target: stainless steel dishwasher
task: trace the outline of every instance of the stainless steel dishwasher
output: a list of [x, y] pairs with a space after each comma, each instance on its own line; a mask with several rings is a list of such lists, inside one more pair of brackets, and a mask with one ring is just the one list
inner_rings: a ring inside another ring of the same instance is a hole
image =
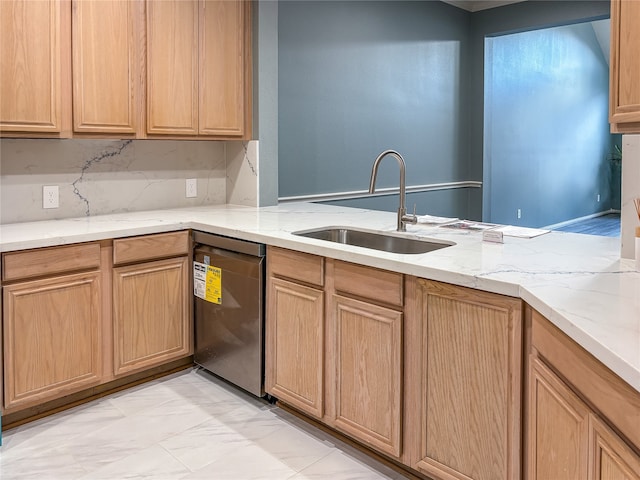
[[265, 245], [202, 232], [194, 231], [194, 273], [195, 363], [216, 375], [259, 397], [264, 396], [264, 305]]

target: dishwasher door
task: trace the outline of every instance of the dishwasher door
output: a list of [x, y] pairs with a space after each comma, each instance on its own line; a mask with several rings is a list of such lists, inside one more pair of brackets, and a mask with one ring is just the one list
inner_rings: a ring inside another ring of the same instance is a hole
[[[203, 245], [196, 245], [194, 252], [194, 261], [220, 269], [219, 285], [221, 294], [220, 298], [209, 301], [194, 295], [195, 342], [194, 361], [207, 370], [259, 397], [263, 396], [264, 362], [264, 257], [244, 254]], [[198, 266], [194, 262], [194, 270]]]

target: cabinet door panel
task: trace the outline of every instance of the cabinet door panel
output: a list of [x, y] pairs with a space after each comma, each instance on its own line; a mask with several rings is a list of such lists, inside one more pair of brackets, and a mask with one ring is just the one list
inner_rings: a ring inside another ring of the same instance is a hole
[[84, 0], [73, 2], [73, 63], [74, 131], [79, 132], [135, 133], [136, 97], [137, 52], [139, 48], [135, 40], [135, 17], [139, 2], [135, 1], [125, 1]]
[[611, 123], [636, 123], [633, 127], [635, 131], [640, 131], [640, 55], [637, 54], [640, 47], [640, 29], [637, 28], [640, 21], [640, 1], [612, 0], [611, 7], [612, 51], [610, 74], [611, 91], [610, 118]]
[[187, 257], [179, 258], [115, 268], [113, 285], [114, 357], [114, 374], [119, 375], [128, 373], [157, 365], [186, 356], [191, 353], [189, 310], [187, 302], [188, 290]]
[[266, 340], [267, 344], [265, 390], [269, 393], [289, 404], [317, 418], [323, 417], [324, 327], [324, 295], [322, 291], [272, 277], [269, 283]]
[[581, 480], [587, 478], [588, 411], [585, 405], [545, 366], [537, 359], [531, 359], [529, 371], [529, 392], [528, 435], [529, 439], [528, 468], [528, 479], [533, 480], [537, 479], [542, 480], [557, 478]]
[[68, 394], [99, 383], [101, 372], [102, 353], [99, 338], [101, 325], [100, 274], [95, 272], [22, 283], [3, 287], [4, 307], [4, 354], [5, 408], [26, 407]]
[[336, 415], [335, 426], [383, 452], [397, 457], [401, 454], [402, 395], [402, 313], [342, 296], [334, 295], [335, 367], [336, 371], [335, 402]]
[[240, 136], [244, 134], [245, 57], [244, 39], [245, 27], [245, 1], [224, 1], [200, 0], [200, 88], [199, 133], [203, 135]]
[[595, 415], [591, 414], [589, 419], [591, 450], [592, 456], [590, 462], [590, 480], [640, 480], [640, 457], [633, 452], [618, 436]]
[[63, 69], [68, 66], [70, 54], [64, 50], [71, 47], [66, 42], [62, 30], [62, 25], [68, 28], [68, 18], [71, 12], [64, 9], [69, 7], [69, 3], [56, 0], [2, 0], [0, 4], [0, 56], [2, 60], [0, 70], [0, 131], [58, 133], [62, 131], [62, 89]]
[[147, 134], [197, 135], [198, 129], [198, 2], [190, 0], [147, 1]]
[[419, 279], [422, 303], [421, 324], [417, 328], [421, 335], [420, 399], [418, 403], [420, 409], [418, 421], [421, 429], [417, 459], [414, 468], [437, 478], [487, 480], [502, 478], [520, 478], [520, 423], [522, 327], [521, 301], [515, 299]]

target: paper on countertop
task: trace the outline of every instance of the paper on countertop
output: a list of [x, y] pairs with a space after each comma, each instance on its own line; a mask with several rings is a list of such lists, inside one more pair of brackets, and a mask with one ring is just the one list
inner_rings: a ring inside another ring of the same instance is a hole
[[458, 218], [441, 217], [429, 215], [417, 215], [417, 223], [421, 224], [440, 225], [454, 222], [458, 220]]
[[509, 236], [523, 238], [533, 238], [550, 232], [550, 230], [531, 228], [526, 227], [508, 226], [503, 226], [493, 229], [496, 231], [501, 231], [505, 236]]
[[492, 224], [472, 221], [466, 220], [460, 220], [452, 223], [442, 224], [441, 226], [444, 228], [448, 228], [466, 230], [477, 231], [481, 231], [494, 228], [498, 226], [497, 224]]

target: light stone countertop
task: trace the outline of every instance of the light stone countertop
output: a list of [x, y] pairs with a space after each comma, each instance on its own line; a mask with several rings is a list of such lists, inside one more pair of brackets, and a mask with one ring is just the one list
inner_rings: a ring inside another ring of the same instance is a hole
[[0, 248], [2, 252], [171, 231], [190, 228], [297, 250], [477, 289], [521, 298], [538, 311], [633, 387], [640, 393], [640, 275], [632, 260], [620, 259], [620, 239], [554, 232], [531, 239], [504, 237], [504, 245], [482, 242], [482, 233], [418, 225], [408, 225], [408, 234], [456, 242], [455, 246], [424, 254], [401, 255], [295, 236], [290, 232], [328, 226], [348, 226], [375, 230], [394, 231], [396, 223], [395, 213], [304, 203], [259, 208], [228, 205], [126, 213], [60, 220], [0, 225]]

